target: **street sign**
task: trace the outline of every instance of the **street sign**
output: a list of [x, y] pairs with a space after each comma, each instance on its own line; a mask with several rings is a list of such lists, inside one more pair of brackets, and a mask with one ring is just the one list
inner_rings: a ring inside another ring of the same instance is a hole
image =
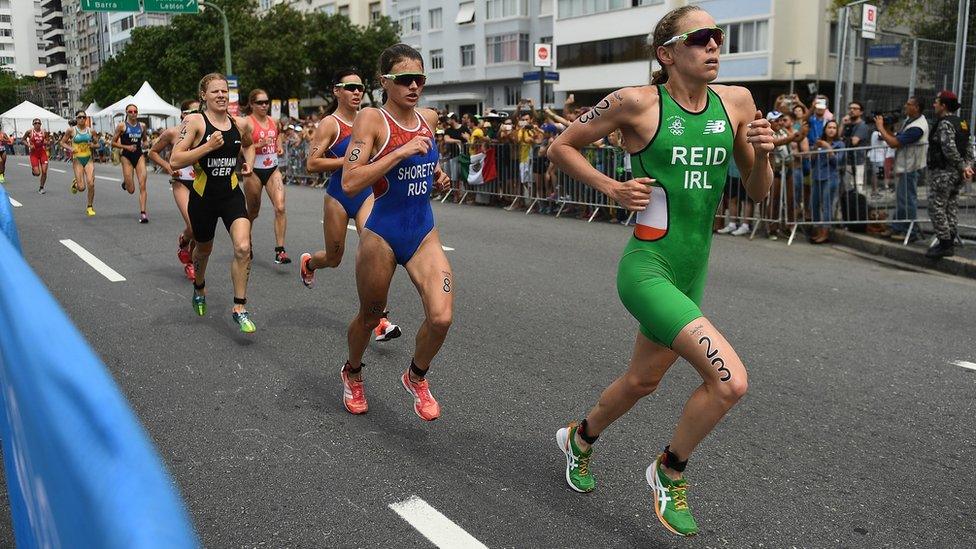
[[144, 7], [146, 12], [181, 13], [199, 13], [199, 7], [198, 0], [144, 0]]
[[534, 45], [534, 67], [552, 67], [552, 44], [538, 43]]
[[876, 6], [868, 4], [863, 4], [862, 9], [862, 37], [866, 39], [876, 39], [877, 23], [877, 18], [878, 12]]
[[[523, 72], [523, 82], [532, 82], [540, 80], [540, 72], [532, 71], [534, 72]], [[560, 82], [560, 73], [553, 71], [545, 71], [545, 82]]]
[[136, 12], [140, 11], [140, 0], [81, 0], [80, 4], [82, 11], [111, 12]]
[[894, 44], [878, 44], [869, 46], [868, 51], [868, 58], [873, 59], [896, 59], [901, 57], [901, 43], [896, 43]]
[[239, 88], [239, 78], [235, 75], [225, 75], [227, 79], [228, 88]]

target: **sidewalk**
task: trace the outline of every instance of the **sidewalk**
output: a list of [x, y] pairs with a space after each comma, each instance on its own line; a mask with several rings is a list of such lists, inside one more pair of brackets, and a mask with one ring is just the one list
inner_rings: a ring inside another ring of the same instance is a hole
[[956, 244], [955, 256], [938, 259], [930, 259], [924, 255], [932, 241], [933, 236], [929, 234], [924, 238], [904, 246], [901, 240], [896, 241], [886, 237], [855, 233], [840, 229], [830, 230], [830, 241], [856, 250], [918, 267], [935, 270], [948, 274], [976, 279], [976, 244], [971, 235], [963, 234], [965, 245]]

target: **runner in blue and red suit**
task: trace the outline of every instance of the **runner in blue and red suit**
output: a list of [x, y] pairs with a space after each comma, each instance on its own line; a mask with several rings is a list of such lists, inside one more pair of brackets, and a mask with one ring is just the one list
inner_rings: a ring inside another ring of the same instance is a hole
[[[316, 129], [311, 151], [307, 159], [306, 168], [309, 173], [331, 172], [324, 201], [323, 223], [325, 240], [325, 249], [313, 253], [305, 252], [300, 256], [300, 274], [303, 284], [310, 289], [314, 284], [314, 270], [322, 268], [335, 268], [342, 262], [349, 219], [355, 220], [357, 231], [361, 234], [373, 206], [372, 190], [367, 187], [353, 197], [345, 196], [341, 184], [343, 160], [351, 137], [353, 123], [358, 113], [365, 88], [360, 73], [351, 69], [336, 71], [334, 78], [334, 99], [327, 116], [323, 118]], [[400, 328], [388, 321], [388, 310], [384, 314], [374, 331], [377, 342], [384, 342], [401, 336]]]
[[446, 338], [453, 316], [454, 277], [434, 224], [429, 196], [435, 184], [445, 187], [450, 179], [440, 169], [432, 128], [437, 124], [437, 112], [416, 108], [426, 79], [421, 54], [406, 44], [398, 44], [385, 49], [379, 60], [384, 96], [383, 108], [364, 109], [356, 119], [343, 165], [342, 188], [347, 196], [357, 196], [364, 189], [373, 187], [374, 203], [360, 240], [356, 268], [360, 307], [348, 330], [349, 356], [341, 371], [344, 388], [343, 404], [350, 413], [366, 413], [367, 404], [363, 389], [361, 360], [370, 339], [370, 333], [379, 323], [386, 308], [388, 290], [397, 265], [404, 266], [421, 297], [426, 317], [417, 334], [415, 351], [410, 366], [401, 376], [401, 383], [414, 399], [414, 411], [424, 420], [430, 421], [440, 417], [440, 406], [431, 394], [426, 377], [433, 359]]

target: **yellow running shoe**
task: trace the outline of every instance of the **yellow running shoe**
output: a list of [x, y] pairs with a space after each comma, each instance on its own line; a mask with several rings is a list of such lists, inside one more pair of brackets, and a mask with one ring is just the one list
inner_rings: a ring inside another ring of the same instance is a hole
[[89, 206], [86, 210], [86, 215], [90, 217], [91, 217], [96, 215], [95, 209], [94, 211], [93, 207]]

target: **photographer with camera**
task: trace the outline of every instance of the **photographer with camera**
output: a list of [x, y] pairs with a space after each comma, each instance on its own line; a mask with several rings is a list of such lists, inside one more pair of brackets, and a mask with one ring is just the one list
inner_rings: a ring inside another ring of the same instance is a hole
[[531, 110], [520, 110], [518, 114], [518, 127], [515, 133], [514, 141], [518, 147], [519, 180], [521, 184], [522, 194], [526, 199], [530, 198], [534, 179], [533, 172], [533, 150], [534, 146], [542, 143], [544, 134], [536, 122], [534, 105], [531, 99], [524, 100]]
[[960, 106], [957, 96], [952, 91], [941, 91], [933, 104], [938, 121], [930, 143], [927, 160], [930, 174], [929, 215], [939, 241], [927, 250], [926, 256], [935, 259], [954, 255], [954, 242], [957, 232], [957, 199], [964, 180], [968, 181], [973, 178], [973, 151], [969, 144], [970, 133], [967, 122], [955, 114]]
[[[840, 134], [847, 148], [866, 146], [869, 142], [871, 133], [863, 118], [864, 111], [863, 104], [859, 101], [850, 101], [848, 113], [842, 119], [841, 130]], [[844, 181], [848, 190], [854, 189], [859, 195], [863, 194], [865, 185], [865, 169], [866, 151], [852, 151], [845, 159], [843, 170]], [[854, 185], [850, 185], [852, 176]]]
[[[907, 117], [898, 133], [893, 135], [885, 128], [883, 116], [875, 116], [876, 127], [884, 141], [895, 150], [895, 171], [898, 176], [896, 187], [896, 208], [890, 236], [897, 240], [905, 238], [910, 226], [909, 222], [917, 218], [917, 183], [927, 165], [927, 157], [929, 126], [923, 114], [923, 104], [917, 96], [913, 96], [904, 104], [904, 111]], [[917, 229], [907, 236], [910, 242], [920, 239]]]

